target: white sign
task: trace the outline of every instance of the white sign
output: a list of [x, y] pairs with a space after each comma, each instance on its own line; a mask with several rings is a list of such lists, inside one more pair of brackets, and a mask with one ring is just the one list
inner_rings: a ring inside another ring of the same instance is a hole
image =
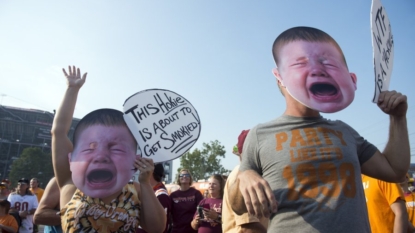
[[130, 130], [134, 136], [141, 150], [142, 156], [150, 158], [156, 163], [172, 160], [179, 157], [188, 151], [196, 142], [200, 134], [201, 128], [200, 120], [197, 112], [190, 102], [183, 97], [169, 90], [157, 89], [149, 89], [137, 93], [128, 98], [123, 105], [124, 118]]
[[387, 16], [385, 8], [381, 4], [380, 0], [372, 0], [371, 19], [372, 41], [374, 63], [375, 81], [375, 91], [373, 101], [375, 103], [377, 103], [379, 96], [380, 92], [384, 91], [389, 89], [389, 84], [393, 66], [394, 48], [394, 43], [391, 28], [390, 22]]

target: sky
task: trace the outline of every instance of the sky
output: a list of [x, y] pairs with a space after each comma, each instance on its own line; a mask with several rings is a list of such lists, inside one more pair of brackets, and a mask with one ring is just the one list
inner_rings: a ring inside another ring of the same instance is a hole
[[[89, 75], [80, 93], [74, 116], [80, 118], [93, 110], [101, 108], [112, 108], [121, 110], [125, 100], [138, 91], [154, 88], [168, 89], [177, 93], [189, 100], [198, 112], [202, 127], [200, 138], [192, 149], [202, 148], [202, 144], [217, 140], [227, 149], [226, 158], [222, 160], [223, 166], [230, 170], [240, 162], [231, 152], [241, 131], [283, 115], [285, 102], [278, 89], [272, 70], [275, 66], [271, 52], [272, 43], [281, 32], [294, 26], [309, 26], [318, 28], [328, 33], [339, 43], [346, 57], [349, 69], [357, 75], [357, 89], [355, 99], [349, 107], [337, 113], [323, 114], [325, 118], [342, 120], [350, 125], [381, 150], [385, 147], [388, 137], [389, 118], [372, 101], [374, 93], [374, 75], [370, 21], [371, 0], [330, 1], [326, 0], [254, 1], [219, 0], [205, 1], [131, 1], [27, 1], [0, 1], [0, 105], [39, 109], [51, 112], [58, 107], [67, 86], [61, 69], [74, 64]], [[415, 90], [415, 80], [413, 72], [415, 43], [415, 0], [382, 0], [392, 27], [394, 43], [394, 64], [390, 88], [407, 95], [409, 107], [407, 115], [411, 150], [411, 154], [415, 156]], [[179, 166], [179, 158], [172, 163], [175, 171]]]

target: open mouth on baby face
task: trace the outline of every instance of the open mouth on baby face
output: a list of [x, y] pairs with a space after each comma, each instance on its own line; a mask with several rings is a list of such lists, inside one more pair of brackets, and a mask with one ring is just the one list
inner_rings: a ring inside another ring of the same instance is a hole
[[340, 95], [340, 93], [338, 89], [335, 85], [328, 83], [313, 83], [309, 89], [313, 96], [315, 98], [319, 100], [326, 101], [332, 101], [337, 99]]
[[114, 183], [115, 179], [115, 177], [112, 171], [104, 169], [95, 169], [97, 170], [92, 170], [92, 171], [88, 173], [87, 178], [88, 183], [90, 187], [95, 188], [103, 188], [108, 187]]

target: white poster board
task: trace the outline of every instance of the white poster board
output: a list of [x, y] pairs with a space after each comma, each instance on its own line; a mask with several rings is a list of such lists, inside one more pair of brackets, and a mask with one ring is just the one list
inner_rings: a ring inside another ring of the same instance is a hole
[[375, 91], [373, 101], [375, 103], [377, 103], [379, 96], [380, 92], [383, 91], [388, 90], [393, 66], [394, 48], [394, 43], [391, 28], [390, 22], [387, 16], [385, 8], [381, 4], [380, 0], [372, 0], [371, 17], [372, 42], [374, 63], [375, 81]]
[[197, 111], [188, 100], [176, 93], [168, 90], [160, 89], [148, 89], [137, 93], [128, 98], [123, 105], [124, 119], [135, 138], [141, 150], [142, 157], [151, 158], [156, 163], [167, 161], [177, 158], [185, 153], [195, 144], [199, 137], [201, 130], [200, 120]]

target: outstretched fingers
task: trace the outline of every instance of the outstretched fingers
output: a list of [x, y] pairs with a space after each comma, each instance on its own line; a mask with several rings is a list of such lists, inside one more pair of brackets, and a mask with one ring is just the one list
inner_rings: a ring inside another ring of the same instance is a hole
[[64, 72], [65, 77], [68, 77], [68, 75], [65, 69], [66, 68], [62, 68], [63, 74]]

